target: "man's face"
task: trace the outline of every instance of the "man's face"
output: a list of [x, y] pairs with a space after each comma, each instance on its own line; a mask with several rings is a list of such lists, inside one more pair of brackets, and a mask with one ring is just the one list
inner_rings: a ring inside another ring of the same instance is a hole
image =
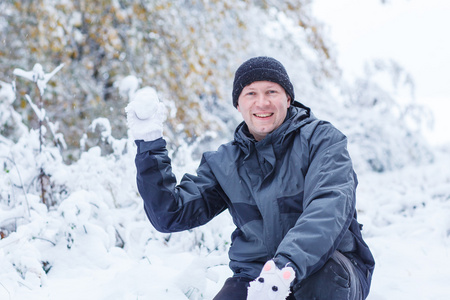
[[286, 116], [290, 103], [290, 98], [286, 93], [283, 87], [276, 83], [268, 81], [256, 81], [244, 87], [238, 99], [238, 104], [237, 109], [241, 114], [251, 133], [257, 141], [264, 139], [266, 135], [272, 132], [282, 124]]

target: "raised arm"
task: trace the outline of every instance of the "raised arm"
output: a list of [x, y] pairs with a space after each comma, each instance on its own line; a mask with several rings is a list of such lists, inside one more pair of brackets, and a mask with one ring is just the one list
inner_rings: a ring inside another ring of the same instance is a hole
[[166, 143], [162, 136], [163, 123], [165, 119], [165, 107], [159, 100], [155, 91], [151, 88], [145, 88], [137, 91], [126, 109], [128, 125], [131, 133], [136, 140], [138, 149], [135, 161], [137, 170], [137, 183], [140, 194], [144, 201], [144, 208], [149, 219], [155, 228], [162, 232], [171, 232], [185, 230], [205, 224], [215, 216], [226, 209], [225, 195], [205, 160], [202, 160], [195, 176], [186, 174], [178, 186], [175, 176], [172, 171], [171, 162], [166, 149]]

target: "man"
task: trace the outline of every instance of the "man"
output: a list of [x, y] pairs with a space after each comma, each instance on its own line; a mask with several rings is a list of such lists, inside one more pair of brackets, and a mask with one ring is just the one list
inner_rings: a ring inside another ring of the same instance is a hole
[[[233, 274], [214, 299], [247, 299], [247, 294], [256, 295], [265, 291], [260, 285], [273, 285], [276, 279], [267, 275], [273, 265], [278, 269], [294, 271], [285, 273], [290, 279], [281, 299], [291, 292], [287, 299], [365, 299], [368, 295], [374, 263], [370, 250], [362, 238], [359, 224], [356, 219], [355, 196], [357, 181], [347, 149], [347, 138], [329, 123], [315, 118], [309, 108], [295, 101], [293, 86], [282, 64], [271, 57], [255, 57], [243, 63], [236, 72], [233, 87], [233, 104], [245, 119], [235, 130], [234, 141], [220, 146], [217, 151], [204, 153], [196, 175], [186, 174], [177, 187], [162, 135], [161, 103], [131, 102], [127, 108], [128, 123], [138, 146], [136, 160], [138, 186], [148, 218], [157, 230], [164, 232], [181, 231], [205, 224], [221, 212], [228, 209], [236, 226], [229, 251], [230, 264]], [[270, 292], [277, 292], [284, 287], [280, 284], [271, 288]], [[259, 295], [260, 299], [274, 299], [274, 295]], [[146, 108], [150, 112], [142, 115]]]

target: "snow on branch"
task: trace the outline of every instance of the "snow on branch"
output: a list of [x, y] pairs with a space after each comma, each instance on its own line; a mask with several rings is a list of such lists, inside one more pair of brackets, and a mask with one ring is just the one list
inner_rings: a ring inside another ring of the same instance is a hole
[[42, 108], [40, 109], [33, 103], [29, 95], [26, 94], [25, 97], [28, 102], [37, 116], [39, 120], [39, 121], [43, 121], [45, 117], [46, 113], [45, 109]]
[[27, 79], [36, 83], [42, 96], [44, 92], [47, 84], [50, 79], [65, 65], [61, 64], [57, 67], [50, 73], [45, 73], [41, 64], [37, 63], [37, 65], [36, 63], [31, 71], [27, 71], [18, 68], [14, 69], [13, 74], [20, 77]]

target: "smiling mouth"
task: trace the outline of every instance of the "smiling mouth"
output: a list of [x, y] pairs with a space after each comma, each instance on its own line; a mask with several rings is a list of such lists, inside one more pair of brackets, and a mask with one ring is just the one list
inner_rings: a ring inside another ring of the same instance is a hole
[[273, 115], [273, 113], [268, 113], [264, 114], [255, 114], [253, 115], [259, 118], [265, 118], [269, 117]]

